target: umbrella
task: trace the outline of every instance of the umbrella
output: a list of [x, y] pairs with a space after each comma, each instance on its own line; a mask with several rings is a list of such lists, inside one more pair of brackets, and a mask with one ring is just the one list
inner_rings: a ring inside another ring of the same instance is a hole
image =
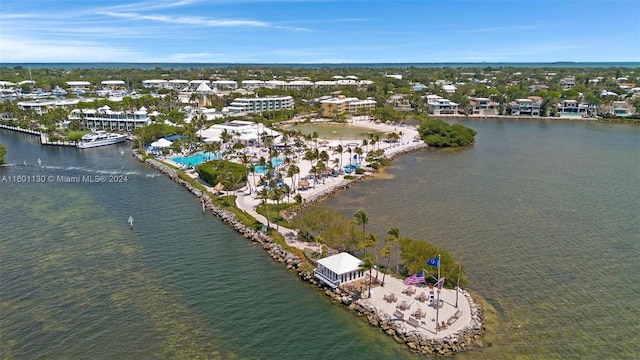
[[151, 146], [155, 148], [166, 148], [171, 146], [172, 142], [163, 138], [162, 138], [157, 141], [152, 143], [151, 142]]

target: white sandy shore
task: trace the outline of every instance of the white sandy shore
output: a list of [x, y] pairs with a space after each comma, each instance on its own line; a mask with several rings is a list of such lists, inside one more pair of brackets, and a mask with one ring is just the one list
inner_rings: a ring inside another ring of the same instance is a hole
[[[361, 127], [366, 127], [380, 133], [389, 133], [391, 132], [402, 133], [401, 137], [397, 143], [391, 143], [379, 142], [379, 148], [384, 149], [387, 157], [392, 158], [399, 154], [409, 152], [417, 149], [427, 147], [423, 141], [416, 141], [415, 138], [419, 133], [414, 126], [403, 126], [380, 124], [370, 121], [353, 121], [349, 123]], [[319, 199], [330, 195], [338, 189], [346, 186], [354, 180], [345, 180], [342, 175], [336, 178], [330, 177], [316, 183], [312, 180], [309, 180], [311, 186], [307, 189], [301, 190], [295, 192], [301, 194], [305, 203], [311, 203]], [[261, 222], [266, 225], [268, 221], [264, 217], [256, 213], [255, 210], [262, 200], [244, 191], [237, 194], [237, 206], [249, 213]], [[278, 229], [285, 237], [290, 245], [303, 249], [310, 246], [306, 243], [294, 240], [293, 230], [281, 227]], [[300, 168], [300, 173], [296, 178], [301, 179], [311, 175], [312, 164], [308, 161], [299, 159], [296, 164]], [[327, 144], [319, 148], [320, 151], [327, 151], [331, 159], [337, 158], [339, 154], [334, 154]], [[342, 155], [342, 166], [349, 164], [351, 154], [345, 151]], [[337, 144], [336, 140], [319, 139], [319, 141], [326, 140], [331, 144]], [[355, 142], [353, 141], [343, 140], [342, 146], [346, 148], [346, 144]], [[282, 181], [291, 185], [291, 178], [286, 178]], [[366, 151], [362, 156], [366, 159]]]
[[[427, 146], [422, 140], [414, 140], [419, 133], [414, 126], [379, 124], [372, 121], [356, 119], [348, 123], [355, 126], [368, 128], [377, 133], [402, 133], [400, 139], [395, 143], [380, 142], [376, 147], [384, 150], [387, 158], [392, 158], [400, 154], [416, 150]], [[331, 195], [338, 189], [343, 188], [353, 181], [344, 179], [342, 175], [338, 177], [328, 177], [320, 181], [309, 180], [310, 186], [306, 189], [296, 189], [296, 194], [302, 195], [303, 203], [312, 203], [320, 199]], [[262, 200], [255, 196], [255, 189], [253, 189], [253, 175], [250, 175], [251, 186], [254, 193], [250, 194], [247, 187], [236, 192], [237, 198], [236, 203], [239, 208], [245, 211], [262, 223], [267, 225], [267, 219], [255, 211]], [[296, 240], [295, 231], [279, 225], [278, 230], [285, 238], [290, 245], [302, 249], [309, 247], [308, 243]], [[296, 181], [311, 175], [312, 162], [298, 158], [296, 164], [301, 171], [296, 177]], [[340, 156], [329, 147], [339, 144], [338, 140], [317, 139], [321, 143], [325, 140], [328, 144], [319, 146], [319, 151], [326, 151], [332, 160]], [[341, 154], [343, 166], [350, 163], [352, 154], [346, 151]], [[346, 149], [349, 144], [357, 141], [343, 140], [341, 145]], [[182, 166], [168, 159], [162, 160], [177, 167]], [[291, 177], [282, 179], [287, 184], [292, 185]], [[197, 178], [197, 174], [188, 172], [192, 177]], [[215, 192], [210, 186], [209, 191]], [[362, 158], [367, 158], [365, 152]], [[366, 175], [353, 175], [358, 177]], [[360, 141], [357, 146], [362, 146]], [[263, 155], [268, 157], [267, 152]], [[362, 165], [366, 165], [363, 160]]]

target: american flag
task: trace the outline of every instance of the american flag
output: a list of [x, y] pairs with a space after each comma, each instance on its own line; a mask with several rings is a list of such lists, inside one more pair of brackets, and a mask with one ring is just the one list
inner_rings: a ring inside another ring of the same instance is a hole
[[414, 285], [422, 283], [425, 283], [425, 279], [422, 271], [420, 272], [412, 275], [405, 279], [404, 283], [406, 284], [404, 285]]

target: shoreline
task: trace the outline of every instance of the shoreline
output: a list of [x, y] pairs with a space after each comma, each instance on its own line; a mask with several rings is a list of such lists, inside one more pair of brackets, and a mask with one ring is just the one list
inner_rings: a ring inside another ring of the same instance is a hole
[[[461, 328], [452, 333], [439, 336], [426, 336], [415, 329], [408, 329], [403, 322], [394, 321], [389, 314], [377, 308], [366, 299], [353, 299], [350, 295], [339, 288], [331, 289], [323, 285], [314, 278], [313, 274], [303, 269], [302, 265], [306, 259], [302, 259], [295, 253], [287, 250], [277, 243], [267, 234], [253, 230], [238, 221], [232, 212], [219, 208], [213, 204], [209, 194], [204, 193], [180, 177], [178, 171], [155, 159], [145, 157], [135, 149], [131, 152], [137, 160], [154, 168], [174, 181], [183, 186], [202, 202], [204, 206], [220, 220], [232, 228], [245, 238], [262, 245], [263, 249], [267, 251], [273, 259], [282, 264], [289, 270], [296, 271], [302, 280], [313, 285], [334, 301], [343, 305], [361, 317], [366, 319], [371, 326], [377, 327], [390, 336], [398, 343], [404, 343], [412, 352], [424, 355], [450, 356], [456, 353], [482, 347], [482, 338], [485, 332], [482, 309], [477, 304], [469, 292], [460, 289], [470, 308], [469, 321]], [[353, 179], [343, 179], [331, 184], [308, 196], [303, 204], [295, 209], [300, 210], [316, 204], [359, 181], [374, 175], [370, 171]], [[421, 141], [400, 146], [392, 147], [385, 150], [385, 154], [391, 160], [403, 154], [427, 148], [427, 144]], [[285, 235], [285, 240], [289, 246], [296, 247], [295, 244], [289, 244]], [[398, 281], [402, 280], [389, 276]]]

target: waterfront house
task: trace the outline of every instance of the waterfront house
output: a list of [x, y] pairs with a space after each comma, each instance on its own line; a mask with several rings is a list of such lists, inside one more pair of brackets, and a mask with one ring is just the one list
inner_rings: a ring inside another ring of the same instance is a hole
[[345, 252], [344, 252], [318, 260], [317, 266], [314, 270], [314, 277], [331, 288], [335, 288], [343, 284], [355, 281], [364, 277], [366, 273], [361, 268], [362, 262], [361, 260]]
[[634, 107], [626, 101], [613, 101], [613, 103], [608, 105], [601, 105], [598, 112], [602, 115], [608, 115], [618, 117], [626, 117], [634, 115], [635, 111]]
[[488, 98], [473, 98], [471, 102], [472, 108], [472, 115], [493, 116], [499, 114], [498, 108], [498, 103]]
[[458, 104], [447, 99], [438, 96], [432, 95], [427, 95], [427, 102], [429, 109], [429, 113], [435, 115], [453, 115], [457, 114], [458, 108]]
[[588, 105], [584, 104], [580, 104], [577, 100], [563, 100], [562, 102], [557, 104], [557, 115], [560, 117], [587, 117]]
[[540, 116], [542, 101], [541, 97], [532, 97], [534, 96], [523, 99], [517, 99], [509, 103], [510, 111], [511, 115], [516, 116]]

